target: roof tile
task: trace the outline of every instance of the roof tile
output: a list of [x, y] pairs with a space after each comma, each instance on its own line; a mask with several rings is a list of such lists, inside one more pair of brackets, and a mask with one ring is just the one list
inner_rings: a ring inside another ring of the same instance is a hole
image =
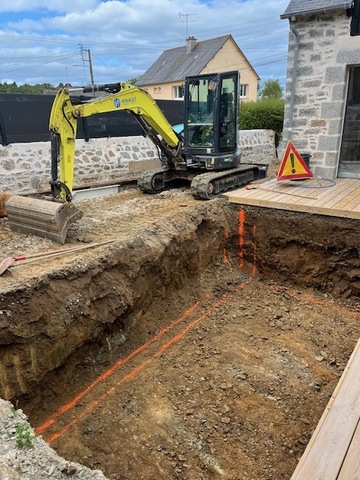
[[197, 42], [195, 47], [190, 53], [186, 53], [186, 45], [166, 50], [159, 57], [139, 79], [136, 83], [137, 86], [152, 84], [172, 82], [182, 80], [187, 76], [198, 75], [232, 35], [224, 36]]
[[290, 17], [294, 15], [306, 14], [321, 13], [325, 13], [332, 10], [345, 9], [350, 8], [352, 1], [350, 0], [291, 0], [285, 12], [281, 16], [282, 19]]

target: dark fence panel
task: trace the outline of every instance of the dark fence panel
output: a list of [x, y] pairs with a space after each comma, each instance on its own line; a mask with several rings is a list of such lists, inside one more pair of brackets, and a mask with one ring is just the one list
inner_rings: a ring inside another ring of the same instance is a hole
[[[49, 141], [49, 135], [48, 127], [50, 111], [55, 96], [49, 95], [0, 94], [0, 141], [3, 146], [12, 143], [24, 143], [44, 141]], [[77, 138], [91, 138], [133, 136], [143, 135], [143, 131], [134, 116], [124, 111], [102, 113], [78, 121], [78, 133]], [[157, 103], [171, 124], [183, 123], [183, 111], [184, 107], [182, 101], [158, 100]]]
[[49, 119], [49, 114], [52, 103], [54, 97], [45, 95], [2, 94], [0, 94], [0, 130], [2, 134], [2, 144], [5, 145], [11, 143], [32, 142], [45, 141], [49, 139], [48, 127]]

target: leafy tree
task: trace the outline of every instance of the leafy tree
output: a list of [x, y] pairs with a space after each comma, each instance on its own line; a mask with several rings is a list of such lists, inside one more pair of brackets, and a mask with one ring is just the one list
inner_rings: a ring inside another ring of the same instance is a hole
[[265, 81], [263, 86], [260, 89], [260, 98], [263, 99], [282, 99], [283, 97], [283, 89], [278, 79], [270, 79], [266, 81]]
[[49, 90], [54, 89], [54, 86], [48, 83], [32, 85], [28, 84], [23, 84], [18, 86], [15, 82], [9, 83], [0, 83], [0, 93], [9, 93], [32, 94], [43, 94], [44, 90]]
[[127, 80], [126, 79], [126, 83], [129, 83], [135, 85], [135, 84], [138, 79], [138, 77], [135, 77], [131, 78]]

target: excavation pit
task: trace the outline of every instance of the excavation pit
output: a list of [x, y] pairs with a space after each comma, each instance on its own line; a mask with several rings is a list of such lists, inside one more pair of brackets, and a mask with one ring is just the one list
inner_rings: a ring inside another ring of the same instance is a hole
[[[1, 396], [25, 411], [33, 428], [64, 458], [100, 470], [111, 480], [166, 479], [289, 479], [359, 338], [359, 301], [358, 221], [228, 204], [224, 198], [203, 203], [192, 199], [190, 192], [178, 190], [151, 197], [132, 190], [106, 198], [80, 202], [84, 216], [71, 227], [66, 248], [107, 241], [111, 243], [47, 259], [14, 265], [0, 277]], [[1, 255], [33, 254], [60, 248], [48, 240], [12, 233], [4, 220], [0, 232]]]

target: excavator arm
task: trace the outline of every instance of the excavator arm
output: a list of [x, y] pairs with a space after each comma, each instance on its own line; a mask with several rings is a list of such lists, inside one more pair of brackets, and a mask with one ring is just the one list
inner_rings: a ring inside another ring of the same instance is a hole
[[97, 87], [97, 90], [105, 92], [104, 96], [90, 99], [86, 101], [76, 102], [70, 97], [70, 93], [86, 93], [94, 90], [89, 88], [73, 89], [66, 87], [60, 90], [54, 100], [50, 116], [50, 122], [49, 127], [51, 132], [52, 152], [52, 178], [51, 182], [53, 195], [57, 198], [61, 198], [64, 202], [70, 202], [72, 198], [75, 152], [75, 146], [78, 120], [83, 117], [87, 117], [98, 114], [123, 110], [133, 114], [142, 127], [149, 138], [158, 146], [162, 154], [162, 161], [168, 166], [178, 169], [186, 169], [186, 162], [183, 156], [181, 137], [176, 134], [159, 107], [148, 93], [129, 83], [118, 83]]

